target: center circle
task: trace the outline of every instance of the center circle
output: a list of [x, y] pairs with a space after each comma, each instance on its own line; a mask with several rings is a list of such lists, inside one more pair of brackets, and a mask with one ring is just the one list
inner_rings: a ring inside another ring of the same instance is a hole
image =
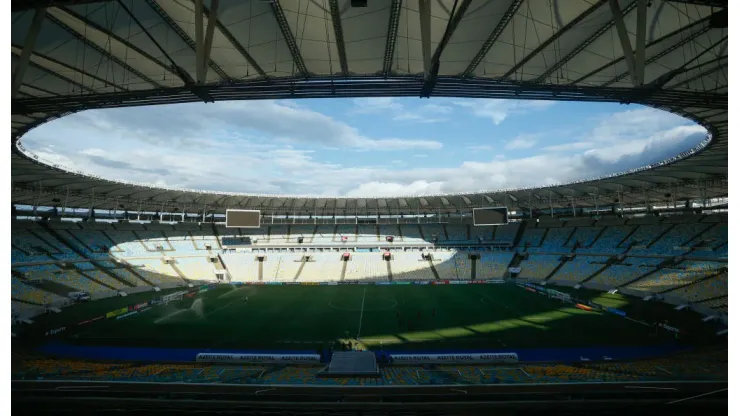
[[349, 312], [358, 312], [363, 311], [368, 312], [392, 310], [398, 306], [398, 302], [394, 299], [388, 298], [365, 298], [364, 305], [360, 302], [345, 300], [329, 301], [329, 307], [339, 310]]

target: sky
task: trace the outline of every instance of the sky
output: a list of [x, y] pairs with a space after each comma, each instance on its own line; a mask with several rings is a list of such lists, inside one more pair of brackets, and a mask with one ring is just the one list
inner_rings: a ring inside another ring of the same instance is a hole
[[357, 98], [199, 103], [84, 111], [43, 125], [22, 137], [23, 146], [41, 158], [69, 169], [107, 178], [176, 188], [261, 194], [364, 197], [403, 196], [485, 191], [562, 183], [619, 172], [664, 160], [696, 146], [705, 137], [706, 129], [676, 115], [643, 106], [602, 103], [440, 98]]

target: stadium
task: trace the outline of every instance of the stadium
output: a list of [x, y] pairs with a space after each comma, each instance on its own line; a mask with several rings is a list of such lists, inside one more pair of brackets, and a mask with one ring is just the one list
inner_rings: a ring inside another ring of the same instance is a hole
[[[12, 0], [11, 203], [12, 398], [17, 409], [34, 412], [110, 411], [249, 412], [256, 414], [419, 414], [624, 412], [725, 411], [728, 405], [728, 2], [719, 0], [505, 0], [373, 1], [345, 0]], [[610, 175], [545, 186], [472, 192], [378, 197], [293, 196], [181, 189], [95, 177], [40, 158], [21, 144], [26, 133], [87, 110], [247, 100], [359, 97], [441, 97], [637, 104], [682, 116], [707, 130], [698, 146], [661, 162]]]

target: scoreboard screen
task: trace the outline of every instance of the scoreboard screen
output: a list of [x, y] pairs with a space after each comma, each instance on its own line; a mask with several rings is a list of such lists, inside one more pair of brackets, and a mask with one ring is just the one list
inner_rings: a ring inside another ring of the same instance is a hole
[[504, 225], [508, 223], [508, 210], [504, 207], [493, 207], [489, 208], [473, 208], [473, 216], [474, 226]]
[[249, 210], [227, 209], [226, 212], [226, 227], [256, 228], [260, 227], [260, 210]]

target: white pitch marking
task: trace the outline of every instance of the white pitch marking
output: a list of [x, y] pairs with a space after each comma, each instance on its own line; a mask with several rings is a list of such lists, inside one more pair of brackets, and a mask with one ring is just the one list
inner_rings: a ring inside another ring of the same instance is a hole
[[367, 287], [365, 287], [363, 291], [363, 295], [360, 315], [358, 328], [357, 339], [359, 339], [361, 330], [363, 314], [364, 312], [364, 306], [366, 294]]

